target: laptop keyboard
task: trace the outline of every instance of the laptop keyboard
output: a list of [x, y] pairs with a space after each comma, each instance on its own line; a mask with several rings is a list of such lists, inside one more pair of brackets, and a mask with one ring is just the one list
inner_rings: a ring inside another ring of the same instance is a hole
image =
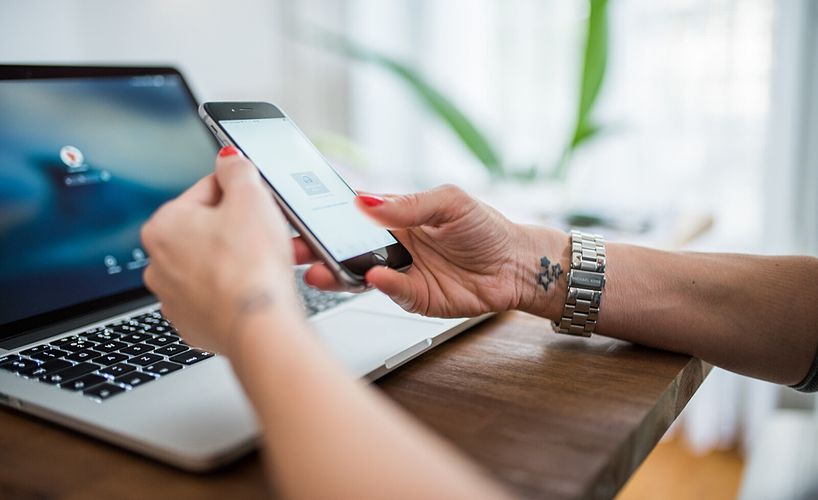
[[[172, 325], [157, 309], [146, 313], [123, 319], [98, 327], [91, 328], [81, 333], [31, 347], [19, 353], [0, 357], [0, 369], [83, 395], [99, 402], [137, 388], [214, 356], [214, 353], [191, 347], [182, 340]], [[304, 308], [309, 316], [331, 309], [352, 298], [354, 294], [339, 292], [321, 292], [307, 286], [303, 281], [304, 269], [296, 270], [296, 280]]]
[[310, 287], [303, 281], [303, 275], [306, 269], [302, 267], [295, 270], [296, 282], [299, 294], [303, 305], [309, 317], [310, 316], [331, 309], [356, 296], [355, 294], [344, 292], [324, 292]]
[[85, 395], [97, 401], [103, 401], [118, 394], [129, 391], [214, 356], [214, 353], [190, 347], [179, 336], [171, 324], [157, 310], [89, 329], [81, 333], [31, 347], [17, 354], [0, 357], [0, 369], [16, 373], [21, 376]]

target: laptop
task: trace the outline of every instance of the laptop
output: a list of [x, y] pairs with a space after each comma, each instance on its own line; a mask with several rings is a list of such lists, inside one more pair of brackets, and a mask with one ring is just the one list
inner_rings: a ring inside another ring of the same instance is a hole
[[[140, 245], [139, 228], [155, 209], [211, 171], [218, 145], [197, 116], [197, 104], [180, 73], [171, 68], [19, 66], [0, 66], [0, 338], [0, 404], [40, 417], [184, 469], [203, 472], [226, 463], [253, 449], [260, 433], [252, 410], [226, 359], [183, 342], [173, 325], [161, 315], [160, 304], [143, 286], [142, 273], [150, 258]], [[406, 313], [378, 291], [363, 294], [323, 293], [307, 288], [298, 277], [303, 302], [317, 335], [354, 375], [372, 381], [484, 319], [432, 319]]]

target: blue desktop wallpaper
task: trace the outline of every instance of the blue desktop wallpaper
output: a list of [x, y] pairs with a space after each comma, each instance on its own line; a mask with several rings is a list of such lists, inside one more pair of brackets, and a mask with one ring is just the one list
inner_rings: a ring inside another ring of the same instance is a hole
[[158, 206], [174, 197], [212, 170], [216, 147], [200, 120], [179, 77], [172, 75], [130, 77], [0, 81], [0, 325], [141, 286], [147, 258], [139, 240], [139, 228]]

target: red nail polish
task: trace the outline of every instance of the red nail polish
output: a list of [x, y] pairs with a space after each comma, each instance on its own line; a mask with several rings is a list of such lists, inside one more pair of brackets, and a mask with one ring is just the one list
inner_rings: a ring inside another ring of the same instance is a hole
[[379, 196], [367, 194], [358, 194], [357, 196], [360, 201], [365, 205], [369, 207], [373, 207], [381, 205], [385, 202], [385, 199]]
[[239, 152], [234, 146], [230, 145], [224, 147], [219, 151], [218, 156], [221, 157], [227, 157], [237, 155], [239, 154]]

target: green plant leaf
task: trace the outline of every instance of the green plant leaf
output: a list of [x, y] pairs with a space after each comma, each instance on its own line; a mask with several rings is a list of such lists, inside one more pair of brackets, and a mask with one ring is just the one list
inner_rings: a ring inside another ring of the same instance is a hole
[[572, 153], [588, 140], [600, 133], [601, 127], [593, 122], [593, 111], [601, 90], [606, 75], [609, 49], [608, 44], [608, 12], [609, 0], [589, 0], [590, 11], [587, 22], [587, 28], [580, 86], [579, 102], [574, 130], [554, 173], [556, 177], [564, 177]]
[[598, 134], [601, 129], [599, 126], [592, 123], [586, 122], [576, 129], [570, 145], [570, 149], [575, 150], [582, 143]]
[[404, 82], [427, 107], [452, 130], [462, 143], [478, 160], [491, 175], [500, 176], [506, 174], [501, 159], [487, 138], [469, 118], [448, 98], [423, 78], [421, 74], [406, 64], [386, 55], [353, 43], [349, 40], [338, 35], [323, 33], [321, 37], [326, 46], [356, 60], [373, 64], [387, 71]]
[[581, 137], [590, 138], [595, 132], [588, 132], [599, 130], [597, 126], [591, 124], [591, 115], [595, 104], [598, 98], [606, 73], [608, 57], [608, 0], [590, 0], [590, 8], [583, 64], [577, 124], [572, 144], [577, 145], [584, 141]]

